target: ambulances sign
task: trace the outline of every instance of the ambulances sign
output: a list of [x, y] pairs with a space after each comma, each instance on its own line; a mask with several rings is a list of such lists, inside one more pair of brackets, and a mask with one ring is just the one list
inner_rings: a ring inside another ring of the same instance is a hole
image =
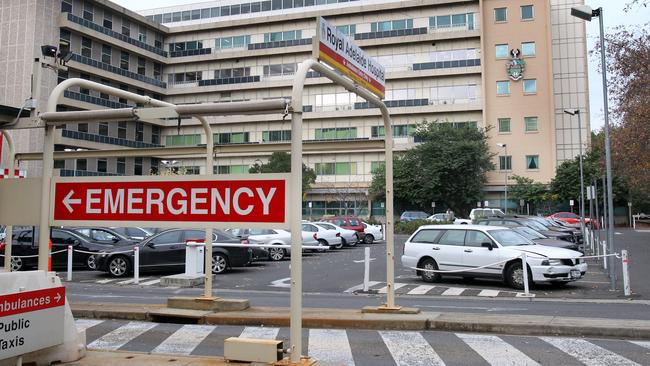
[[383, 100], [385, 93], [385, 70], [383, 66], [375, 60], [370, 57], [362, 50], [358, 46], [354, 44], [352, 40], [326, 21], [321, 17], [318, 18], [317, 39], [314, 50], [314, 57], [343, 73]]
[[258, 174], [260, 175], [218, 176], [187, 176], [163, 177], [159, 176], [133, 177], [55, 178], [53, 188], [52, 226], [81, 225], [104, 225], [169, 227], [188, 228], [217, 227], [234, 227], [241, 225], [263, 227], [288, 227], [288, 174]]

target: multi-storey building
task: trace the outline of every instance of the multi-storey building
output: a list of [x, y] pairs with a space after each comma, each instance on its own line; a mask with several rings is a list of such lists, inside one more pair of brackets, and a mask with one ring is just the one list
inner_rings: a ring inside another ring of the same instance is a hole
[[[323, 16], [384, 65], [387, 72], [386, 103], [391, 109], [396, 152], [416, 145], [413, 134], [417, 124], [426, 121], [488, 129], [497, 167], [485, 188], [490, 205], [503, 206], [504, 176], [518, 174], [546, 183], [553, 177], [557, 164], [578, 154], [578, 120], [563, 113], [564, 109], [581, 109], [584, 146], [588, 144], [589, 120], [587, 82], [587, 62], [584, 24], [570, 16], [570, 8], [582, 0], [448, 0], [442, 1], [396, 0], [222, 0], [143, 11], [137, 14], [105, 0], [64, 0], [60, 2], [37, 0], [26, 5], [17, 1], [2, 2], [2, 30], [39, 8], [38, 17], [26, 22], [35, 36], [28, 40], [16, 34], [2, 39], [3, 46], [29, 45], [28, 51], [13, 60], [0, 54], [0, 65], [16, 63], [11, 81], [0, 82], [0, 104], [18, 107], [30, 95], [28, 85], [32, 58], [40, 52], [40, 44], [55, 44], [74, 53], [66, 72], [59, 72], [58, 80], [80, 77], [177, 104], [289, 98], [296, 65], [311, 56], [317, 16]], [[383, 162], [383, 125], [378, 111], [362, 99], [313, 72], [308, 75], [303, 101], [304, 121], [305, 163], [316, 171], [318, 179], [305, 200], [305, 212], [315, 216], [342, 213], [383, 215], [381, 202], [372, 202], [367, 193], [373, 170]], [[279, 114], [211, 117], [215, 144], [227, 147], [215, 158], [214, 174], [245, 173], [252, 164], [265, 161], [273, 151], [289, 151], [290, 121]], [[176, 121], [123, 122], [70, 124], [56, 131], [57, 149], [204, 145], [203, 128], [195, 121], [186, 119], [178, 129]], [[187, 174], [201, 174], [206, 168], [202, 158], [118, 158], [60, 161], [55, 163], [64, 175], [147, 174], [165, 165], [184, 168]], [[66, 92], [59, 105], [63, 110], [113, 108], [135, 105], [130, 101], [78, 88]], [[40, 151], [39, 132], [23, 132], [17, 135], [19, 150]], [[44, 78], [44, 98], [55, 84], [57, 75]]]

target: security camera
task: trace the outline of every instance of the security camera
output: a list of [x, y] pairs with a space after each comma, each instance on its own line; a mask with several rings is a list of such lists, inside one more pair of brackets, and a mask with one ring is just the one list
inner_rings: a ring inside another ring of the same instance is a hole
[[65, 66], [66, 63], [72, 58], [73, 54], [71, 51], [67, 50], [62, 50], [57, 56], [59, 60], [60, 64]]
[[45, 45], [41, 46], [42, 55], [46, 57], [56, 57], [57, 51], [57, 47], [49, 45]]
[[580, 5], [582, 6], [576, 6], [571, 8], [571, 15], [587, 21], [591, 21], [593, 17], [598, 15], [591, 7], [584, 5]]

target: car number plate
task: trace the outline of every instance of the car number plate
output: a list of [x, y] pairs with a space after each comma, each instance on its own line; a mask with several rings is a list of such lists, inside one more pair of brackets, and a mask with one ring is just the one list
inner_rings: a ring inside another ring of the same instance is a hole
[[579, 279], [581, 276], [580, 270], [574, 269], [570, 271], [570, 275], [571, 279]]

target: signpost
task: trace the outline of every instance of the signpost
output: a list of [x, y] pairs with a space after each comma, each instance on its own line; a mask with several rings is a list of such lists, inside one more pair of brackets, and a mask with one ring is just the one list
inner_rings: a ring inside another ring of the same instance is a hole
[[31, 291], [4, 294], [0, 296], [0, 359], [11, 358], [56, 345], [62, 344], [64, 340], [64, 333], [65, 287], [54, 287]]

